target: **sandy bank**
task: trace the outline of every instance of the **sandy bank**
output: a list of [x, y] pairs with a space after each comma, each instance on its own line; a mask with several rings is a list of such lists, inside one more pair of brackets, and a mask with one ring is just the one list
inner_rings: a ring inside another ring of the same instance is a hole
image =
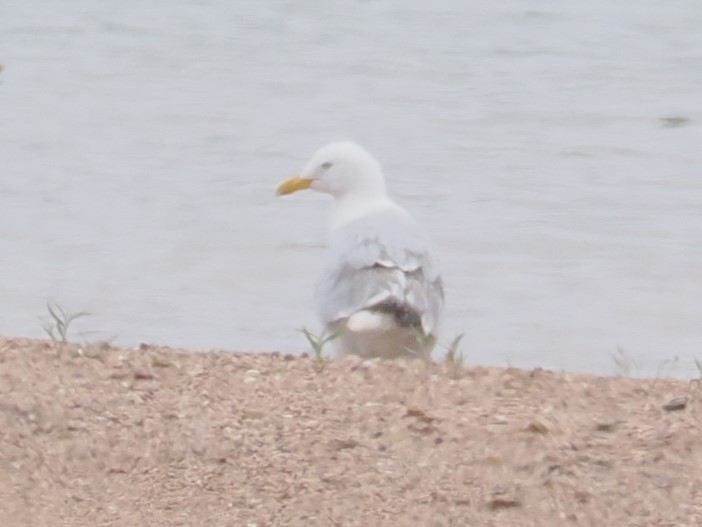
[[547, 526], [551, 525], [672, 526], [702, 524], [702, 389], [696, 381], [587, 376], [545, 371], [472, 367], [460, 370], [417, 362], [366, 362], [346, 358], [321, 365], [314, 358], [275, 354], [200, 353], [147, 346], [135, 350], [96, 346], [61, 346], [44, 341], [0, 338], [0, 525], [298, 526], [447, 526], [452, 525]]

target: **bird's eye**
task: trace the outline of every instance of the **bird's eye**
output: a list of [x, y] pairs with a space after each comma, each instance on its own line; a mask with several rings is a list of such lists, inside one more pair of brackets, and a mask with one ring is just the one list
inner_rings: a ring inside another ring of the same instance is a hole
[[326, 170], [332, 167], [334, 165], [330, 162], [328, 161], [323, 163], [322, 163], [321, 167]]

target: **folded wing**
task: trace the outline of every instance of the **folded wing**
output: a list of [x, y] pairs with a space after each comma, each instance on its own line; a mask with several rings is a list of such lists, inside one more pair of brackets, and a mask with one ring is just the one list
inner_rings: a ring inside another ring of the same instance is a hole
[[330, 237], [329, 259], [316, 290], [316, 302], [320, 317], [324, 323], [329, 324], [345, 319], [362, 310], [371, 310], [393, 314], [398, 325], [416, 327], [428, 335], [436, 334], [444, 301], [442, 281], [433, 263], [425, 242], [414, 223], [402, 209], [388, 208], [350, 222], [336, 230]]

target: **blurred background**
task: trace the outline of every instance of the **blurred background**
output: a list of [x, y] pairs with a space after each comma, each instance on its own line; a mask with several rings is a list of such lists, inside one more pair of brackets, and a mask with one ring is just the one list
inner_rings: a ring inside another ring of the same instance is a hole
[[49, 300], [70, 311], [89, 311], [92, 315], [75, 321], [74, 339], [110, 338], [129, 347], [143, 341], [202, 349], [299, 352], [307, 348], [299, 327], [318, 328], [311, 301], [325, 241], [327, 198], [312, 194], [276, 199], [274, 185], [300, 168], [316, 148], [332, 140], [352, 138], [364, 145], [383, 163], [394, 197], [415, 215], [434, 240], [446, 283], [447, 307], [442, 341], [464, 332], [463, 349], [469, 363], [557, 368], [604, 373], [625, 369], [647, 375], [700, 376], [695, 360], [702, 358], [702, 5], [698, 0], [462, 2], [458, 0], [338, 2], [187, 0], [179, 1], [5, 0], [0, 18], [0, 292], [0, 333], [42, 337]]

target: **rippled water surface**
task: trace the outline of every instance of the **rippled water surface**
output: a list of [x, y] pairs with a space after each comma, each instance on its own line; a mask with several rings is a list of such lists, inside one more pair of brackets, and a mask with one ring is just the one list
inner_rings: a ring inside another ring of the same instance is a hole
[[75, 324], [83, 338], [112, 337], [129, 346], [144, 340], [203, 349], [302, 350], [306, 345], [296, 329], [316, 325], [310, 297], [324, 243], [327, 200], [318, 194], [275, 199], [274, 184], [297, 169], [317, 147], [332, 139], [355, 138], [383, 161], [393, 193], [433, 235], [448, 289], [444, 340], [465, 331], [464, 350], [471, 363], [549, 367], [612, 373], [619, 352], [632, 370], [650, 374], [698, 375], [693, 359], [702, 359], [702, 9], [698, 0], [481, 2], [439, 1], [315, 2], [139, 1], [6, 1], [0, 19], [0, 273], [0, 333], [39, 336], [48, 300], [93, 314]]

